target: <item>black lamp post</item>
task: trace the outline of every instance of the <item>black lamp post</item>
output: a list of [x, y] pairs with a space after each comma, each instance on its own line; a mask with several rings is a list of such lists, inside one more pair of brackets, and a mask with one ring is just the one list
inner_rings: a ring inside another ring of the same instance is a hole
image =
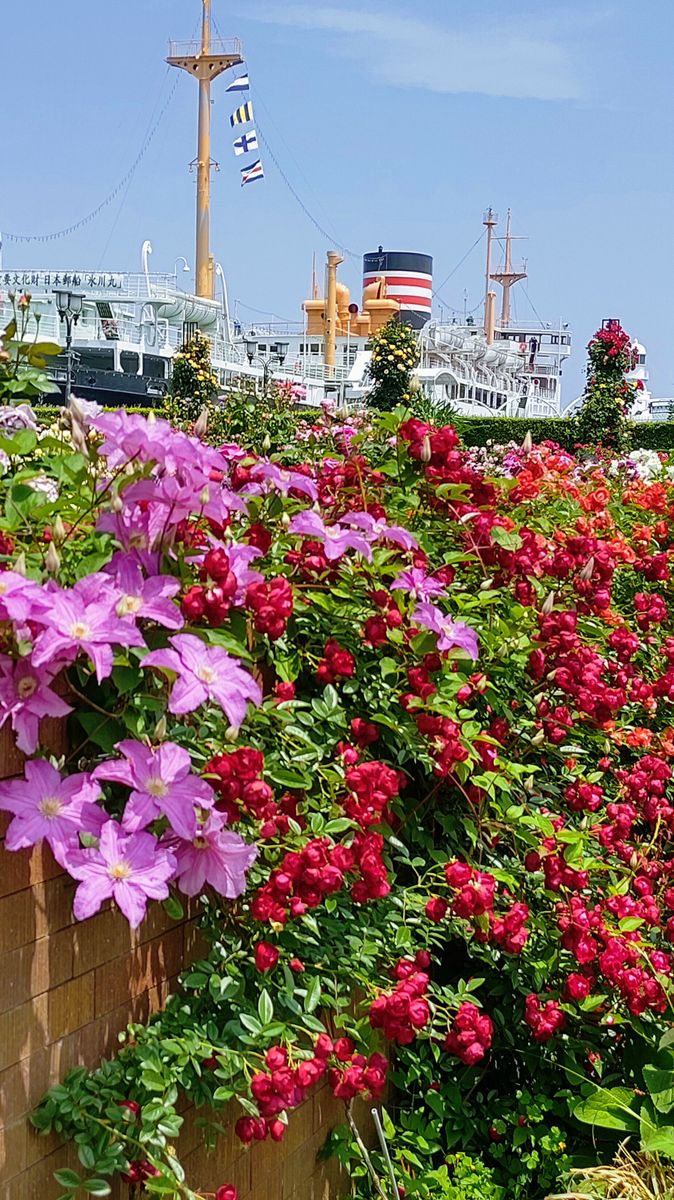
[[54, 289], [55, 300], [61, 323], [65, 323], [66, 333], [66, 358], [67, 362], [66, 373], [65, 402], [69, 401], [72, 385], [72, 335], [73, 327], [77, 324], [83, 309], [84, 294], [72, 292], [66, 289]]
[[246, 339], [246, 354], [250, 365], [256, 362], [263, 367], [263, 391], [266, 392], [269, 381], [272, 364], [277, 364], [282, 366], [287, 356], [289, 346], [289, 342], [278, 342], [270, 345], [270, 355], [264, 356], [257, 353], [257, 341], [250, 339]]

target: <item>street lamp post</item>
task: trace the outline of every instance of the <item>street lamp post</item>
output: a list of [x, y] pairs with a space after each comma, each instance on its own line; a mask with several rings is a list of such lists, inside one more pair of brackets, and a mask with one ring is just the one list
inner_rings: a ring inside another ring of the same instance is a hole
[[78, 322], [83, 309], [84, 294], [77, 293], [62, 289], [54, 289], [54, 295], [61, 323], [65, 323], [66, 333], [66, 377], [65, 400], [67, 404], [70, 397], [72, 385], [72, 334], [73, 328]]
[[246, 354], [250, 365], [256, 362], [263, 367], [263, 393], [266, 393], [270, 377], [272, 364], [277, 364], [282, 366], [287, 356], [289, 346], [289, 342], [277, 342], [270, 346], [270, 355], [264, 356], [257, 354], [257, 342], [251, 339], [246, 339]]

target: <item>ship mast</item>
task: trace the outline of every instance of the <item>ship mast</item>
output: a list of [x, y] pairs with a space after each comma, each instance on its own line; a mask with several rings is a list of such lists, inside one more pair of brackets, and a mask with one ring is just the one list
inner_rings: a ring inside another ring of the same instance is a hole
[[211, 299], [214, 295], [214, 261], [210, 251], [210, 211], [211, 171], [214, 164], [211, 158], [211, 82], [226, 70], [243, 62], [239, 39], [213, 40], [211, 30], [211, 0], [203, 0], [201, 43], [170, 43], [167, 63], [187, 71], [199, 84], [198, 141], [197, 158], [193, 164], [197, 170], [197, 206], [195, 270], [197, 295]]
[[505, 258], [503, 270], [497, 272], [490, 275], [491, 279], [500, 284], [503, 290], [501, 317], [501, 322], [504, 327], [509, 326], [510, 316], [510, 290], [517, 282], [527, 278], [526, 264], [522, 264], [519, 270], [513, 269], [512, 258], [512, 240], [517, 240], [511, 232], [511, 210], [508, 208], [505, 244]]

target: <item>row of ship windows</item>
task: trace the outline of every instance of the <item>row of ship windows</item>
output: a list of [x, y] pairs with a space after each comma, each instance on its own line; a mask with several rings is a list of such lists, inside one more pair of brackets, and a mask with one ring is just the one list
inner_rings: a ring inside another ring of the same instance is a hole
[[571, 336], [563, 334], [543, 334], [533, 338], [529, 337], [526, 333], [509, 332], [500, 334], [503, 340], [511, 340], [519, 344], [528, 343], [530, 348], [535, 349], [541, 344], [571, 346]]

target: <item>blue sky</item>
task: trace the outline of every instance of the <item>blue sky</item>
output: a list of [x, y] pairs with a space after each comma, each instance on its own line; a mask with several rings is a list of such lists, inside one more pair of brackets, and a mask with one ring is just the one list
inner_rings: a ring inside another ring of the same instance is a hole
[[[565, 390], [569, 401], [581, 383], [584, 345], [603, 317], [616, 316], [647, 345], [653, 389], [674, 396], [674, 367], [671, 352], [674, 167], [672, 147], [674, 7], [669, 0], [566, 0], [562, 3], [539, 0], [430, 0], [414, 6], [407, 0], [213, 0], [216, 20], [223, 35], [243, 38], [259, 125], [283, 171], [319, 223], [352, 251], [341, 272], [358, 297], [361, 253], [379, 246], [434, 254], [436, 283], [441, 283], [480, 234], [483, 208], [513, 209], [515, 232], [529, 235], [517, 248], [529, 261], [528, 297], [544, 320], [570, 320], [577, 347]], [[0, 230], [32, 234], [61, 229], [89, 212], [111, 191], [132, 163], [175, 78], [163, 62], [168, 37], [189, 39], [200, 17], [199, 0], [117, 0], [107, 7], [80, 0], [32, 0], [30, 30], [25, 8], [11, 3], [3, 13], [3, 186], [0, 192]], [[4, 239], [5, 266], [138, 269], [142, 240], [153, 241], [152, 268], [170, 271], [178, 254], [194, 260], [194, 181], [187, 166], [196, 153], [196, 84], [181, 75], [170, 106], [132, 183], [91, 225], [64, 241], [18, 245]], [[214, 155], [222, 166], [214, 184], [213, 246], [244, 319], [264, 319], [254, 308], [296, 320], [308, 286], [313, 250], [323, 259], [328, 243], [307, 218], [263, 147], [267, 179], [241, 190], [228, 117], [233, 104], [221, 80], [214, 86]], [[479, 305], [482, 288], [482, 244], [441, 290], [447, 308]], [[534, 315], [522, 291], [515, 310], [521, 319]]]

